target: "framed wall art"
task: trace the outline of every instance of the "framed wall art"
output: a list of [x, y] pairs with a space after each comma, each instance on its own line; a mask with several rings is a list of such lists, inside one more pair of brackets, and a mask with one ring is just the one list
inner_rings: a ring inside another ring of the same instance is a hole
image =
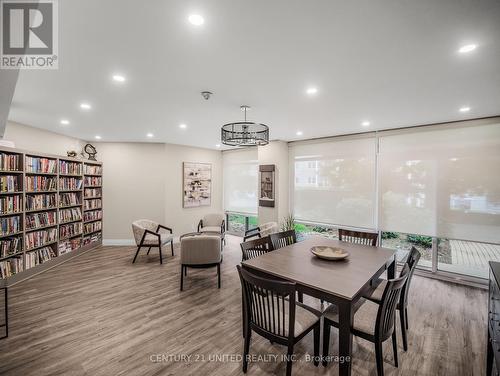
[[259, 165], [259, 206], [266, 207], [275, 207], [275, 165]]
[[212, 166], [208, 163], [183, 162], [183, 207], [188, 208], [204, 206], [211, 206], [211, 178]]

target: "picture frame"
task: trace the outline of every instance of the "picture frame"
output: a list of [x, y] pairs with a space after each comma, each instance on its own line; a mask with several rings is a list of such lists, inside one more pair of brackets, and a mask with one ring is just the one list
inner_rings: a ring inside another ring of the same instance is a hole
[[183, 162], [183, 208], [192, 208], [211, 205], [211, 190], [212, 166], [210, 163], [188, 162]]
[[275, 207], [275, 165], [274, 164], [270, 165], [259, 165], [259, 206], [266, 207]]

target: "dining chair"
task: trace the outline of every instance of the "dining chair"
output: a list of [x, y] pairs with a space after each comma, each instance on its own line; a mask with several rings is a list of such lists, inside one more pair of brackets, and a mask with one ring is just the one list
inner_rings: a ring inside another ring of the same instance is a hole
[[296, 233], [294, 229], [290, 230], [289, 230], [272, 234], [269, 235], [270, 237], [271, 242], [273, 246], [273, 249], [278, 249], [293, 244], [297, 242]]
[[254, 237], [258, 237], [259, 238], [267, 236], [273, 233], [275, 233], [279, 231], [278, 223], [274, 222], [267, 222], [262, 224], [255, 228], [246, 231], [244, 237], [244, 241], [246, 241]]
[[[395, 367], [398, 367], [397, 344], [397, 340], [395, 330], [395, 317], [396, 305], [399, 300], [410, 270], [406, 264], [401, 273], [400, 277], [387, 281], [380, 304], [362, 298], [355, 304], [353, 322], [351, 329], [352, 334], [374, 343], [378, 376], [384, 376], [383, 362], [382, 344], [392, 336], [392, 341]], [[324, 319], [323, 340], [323, 365], [326, 365], [326, 359], [329, 353], [329, 348], [330, 330], [331, 326], [338, 327], [339, 317], [336, 305], [331, 305], [325, 311], [323, 315]]]
[[342, 229], [338, 229], [339, 236], [339, 240], [357, 244], [376, 246], [377, 244], [378, 233], [363, 232], [359, 231], [354, 231]]
[[[396, 307], [399, 312], [403, 344], [404, 349], [406, 352], [408, 348], [407, 339], [407, 331], [409, 327], [408, 320], [408, 295], [411, 282], [416, 266], [421, 256], [420, 252], [413, 246], [407, 257], [405, 263], [409, 269], [409, 273], [398, 303]], [[383, 293], [387, 284], [387, 280], [381, 279], [375, 282], [376, 288], [364, 297], [378, 304], [382, 301]]]
[[240, 245], [242, 252], [242, 262], [259, 256], [265, 253], [272, 251], [273, 247], [271, 242], [269, 236], [264, 237], [255, 239], [243, 242]]
[[261, 278], [242, 268], [238, 264], [237, 268], [242, 286], [245, 334], [244, 339], [243, 372], [246, 373], [248, 368], [248, 357], [252, 331], [274, 343], [287, 346], [287, 354], [286, 375], [290, 376], [292, 372], [294, 345], [312, 331], [314, 336], [314, 365], [318, 366], [320, 339], [320, 313], [295, 301], [296, 283]]

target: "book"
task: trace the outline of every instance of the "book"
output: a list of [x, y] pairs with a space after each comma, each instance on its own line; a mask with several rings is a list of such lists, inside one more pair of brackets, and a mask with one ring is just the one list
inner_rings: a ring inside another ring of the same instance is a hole
[[30, 211], [47, 209], [56, 208], [56, 193], [52, 193], [48, 194], [44, 194], [26, 195], [26, 210]]
[[102, 219], [102, 210], [94, 210], [92, 211], [88, 211], [84, 213], [84, 221], [87, 222], [91, 221], [100, 220]]
[[0, 153], [0, 170], [3, 171], [19, 171], [21, 170], [20, 166], [21, 156], [17, 154], [14, 154]]
[[49, 229], [31, 232], [25, 234], [25, 246], [27, 250], [39, 247], [57, 240], [57, 228], [49, 228]]
[[57, 177], [39, 176], [26, 176], [26, 192], [49, 191], [57, 191]]
[[13, 237], [7, 238], [0, 240], [0, 258], [3, 258], [13, 254], [15, 254], [22, 251], [22, 240], [21, 236], [16, 236], [18, 237]]
[[56, 254], [52, 248], [47, 246], [33, 251], [27, 252], [25, 258], [25, 271], [33, 267], [44, 263], [56, 257]]
[[70, 208], [64, 209], [59, 210], [59, 223], [65, 223], [75, 221], [82, 220], [82, 215], [81, 208], [79, 207], [74, 207]]
[[40, 212], [27, 214], [25, 218], [26, 228], [28, 230], [36, 229], [42, 227], [52, 226], [57, 224], [56, 211], [51, 211], [49, 212]]
[[22, 175], [3, 175], [1, 176], [0, 177], [0, 192], [5, 192], [5, 193], [22, 191], [22, 182], [21, 184]]
[[85, 164], [85, 174], [97, 175], [101, 175], [102, 173], [102, 166], [96, 165]]
[[5, 236], [10, 234], [14, 234], [19, 232], [22, 230], [21, 226], [22, 220], [21, 216], [17, 215], [16, 216], [0, 218], [0, 236]]
[[22, 196], [20, 195], [8, 195], [10, 196], [6, 196], [0, 197], [0, 214], [4, 215], [7, 214], [15, 213], [23, 211], [22, 210]]
[[56, 173], [56, 169], [57, 167], [55, 159], [51, 159], [42, 157], [26, 156], [25, 161], [25, 171], [29, 173]]
[[101, 208], [102, 204], [102, 203], [101, 199], [91, 199], [89, 200], [85, 200], [84, 205], [84, 209], [87, 210], [93, 209], [97, 209]]
[[59, 190], [78, 190], [82, 188], [83, 184], [83, 180], [79, 178], [69, 177], [60, 177], [59, 180]]
[[82, 167], [82, 163], [78, 162], [74, 162], [62, 160], [59, 160], [59, 174], [78, 175], [82, 175], [83, 168]]
[[71, 193], [65, 192], [67, 193], [60, 193], [59, 200], [59, 207], [78, 205], [82, 204], [81, 203], [81, 195], [78, 193]]
[[3, 261], [0, 261], [0, 278], [6, 278], [16, 274], [23, 271], [23, 260], [22, 256], [17, 256], [19, 257], [13, 257]]
[[84, 181], [85, 179], [85, 186], [88, 187], [100, 187], [102, 184], [102, 177], [94, 176], [85, 176]]

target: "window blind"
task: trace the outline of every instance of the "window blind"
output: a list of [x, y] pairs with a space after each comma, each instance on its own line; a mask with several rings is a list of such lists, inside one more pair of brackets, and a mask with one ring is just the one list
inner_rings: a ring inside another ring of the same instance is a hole
[[398, 134], [381, 135], [379, 141], [379, 227], [383, 230], [465, 240], [488, 242], [500, 242], [500, 124], [483, 124], [458, 128], [435, 127], [423, 130], [412, 130]]
[[295, 218], [300, 221], [312, 222], [366, 228], [374, 228], [376, 189], [376, 143], [375, 136], [370, 137], [346, 139], [341, 138], [320, 142], [290, 144], [290, 160], [293, 191], [293, 206]]
[[240, 150], [230, 151], [223, 152], [223, 175], [224, 207], [226, 211], [248, 214], [257, 214], [258, 204], [258, 195], [257, 191], [258, 183], [258, 161], [257, 148], [248, 148]]

